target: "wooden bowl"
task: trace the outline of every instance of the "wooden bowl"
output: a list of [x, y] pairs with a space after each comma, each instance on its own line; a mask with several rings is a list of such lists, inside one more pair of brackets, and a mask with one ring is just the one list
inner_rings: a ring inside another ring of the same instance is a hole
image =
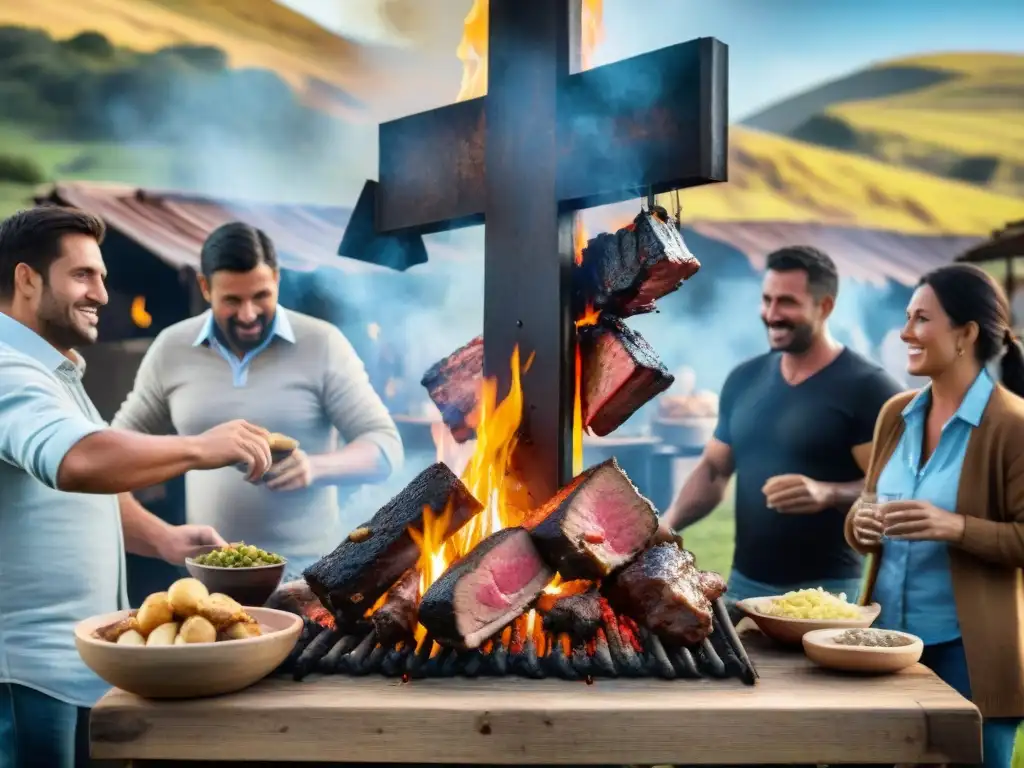
[[899, 647], [878, 647], [841, 645], [834, 642], [835, 637], [842, 633], [846, 629], [822, 629], [806, 633], [801, 640], [807, 657], [823, 668], [842, 671], [880, 674], [897, 672], [915, 664], [920, 660], [923, 652], [923, 641], [918, 637], [907, 633], [891, 632], [913, 640], [911, 644]]
[[290, 613], [273, 609], [246, 607], [246, 611], [258, 621], [265, 634], [253, 638], [212, 643], [152, 647], [121, 645], [94, 638], [93, 631], [129, 616], [128, 610], [93, 617], [80, 622], [75, 629], [76, 646], [85, 664], [101, 678], [113, 686], [145, 698], [197, 698], [235, 692], [258, 682], [276, 669], [287, 657], [294, 647], [302, 628], [302, 619]]
[[211, 593], [219, 592], [227, 595], [243, 605], [264, 605], [276, 589], [282, 580], [287, 562], [285, 558], [278, 564], [240, 568], [231, 568], [203, 565], [195, 562], [194, 557], [219, 548], [213, 545], [196, 548], [193, 557], [186, 558], [185, 563], [188, 573], [204, 584]]
[[751, 618], [764, 635], [780, 643], [788, 645], [800, 645], [803, 636], [809, 632], [826, 629], [834, 629], [843, 630], [851, 628], [867, 628], [878, 618], [881, 608], [877, 602], [867, 606], [855, 606], [861, 614], [859, 619], [797, 619], [770, 615], [764, 612], [772, 601], [782, 596], [767, 596], [738, 601], [736, 605], [746, 615]]

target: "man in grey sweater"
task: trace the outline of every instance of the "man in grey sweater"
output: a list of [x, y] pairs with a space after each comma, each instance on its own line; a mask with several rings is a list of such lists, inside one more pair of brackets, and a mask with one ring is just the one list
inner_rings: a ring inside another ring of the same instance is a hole
[[306, 566], [337, 545], [341, 533], [336, 485], [382, 481], [403, 462], [403, 449], [396, 426], [369, 382], [364, 366], [343, 334], [330, 324], [278, 306], [279, 271], [274, 245], [264, 232], [237, 221], [214, 230], [202, 247], [200, 287], [211, 308], [205, 313], [173, 325], [158, 335], [141, 363], [133, 389], [113, 420], [116, 427], [151, 434], [197, 434], [226, 419], [239, 418], [297, 439], [301, 446], [292, 456], [271, 467], [262, 484], [253, 485], [232, 468], [186, 475], [187, 520], [214, 526], [228, 541], [244, 541], [281, 554], [290, 561], [286, 578], [297, 577]]

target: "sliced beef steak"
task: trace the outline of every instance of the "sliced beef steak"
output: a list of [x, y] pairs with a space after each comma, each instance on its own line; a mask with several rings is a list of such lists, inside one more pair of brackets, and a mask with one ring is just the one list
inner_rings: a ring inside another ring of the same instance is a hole
[[418, 547], [409, 533], [410, 526], [422, 534], [424, 509], [428, 507], [439, 517], [448, 509], [451, 514], [446, 536], [450, 536], [484, 508], [444, 463], [436, 463], [426, 469], [369, 520], [351, 533], [335, 550], [312, 565], [303, 574], [310, 587], [324, 605], [338, 616], [350, 620], [359, 619], [395, 583], [404, 572], [415, 565], [419, 555]]
[[678, 230], [677, 222], [660, 206], [651, 211], [640, 213], [629, 226], [619, 230], [614, 234], [604, 233], [591, 240], [584, 250], [581, 268], [575, 271], [576, 294], [581, 307], [586, 302], [621, 317], [649, 312], [654, 309], [656, 300], [672, 292], [699, 270], [701, 264], [688, 250]]
[[642, 406], [669, 387], [675, 381], [646, 340], [615, 317], [603, 315], [596, 325], [580, 328], [580, 346], [582, 361], [581, 400], [584, 424], [594, 435], [607, 436], [627, 420]]
[[528, 533], [522, 528], [507, 528], [492, 535], [481, 542], [466, 556], [452, 565], [426, 592], [420, 604], [419, 621], [440, 644], [473, 650], [526, 610], [553, 578], [554, 573], [541, 558], [534, 546]]
[[565, 579], [599, 580], [632, 560], [647, 547], [659, 527], [654, 507], [640, 493], [612, 458], [583, 472], [548, 502], [529, 516], [526, 526], [545, 560]]
[[424, 374], [421, 383], [427, 390], [430, 397], [441, 413], [442, 419], [449, 428], [455, 440], [461, 443], [473, 436], [475, 426], [468, 423], [477, 406], [483, 379], [484, 359], [482, 336], [478, 336], [434, 365]]
[[613, 606], [622, 613], [631, 617], [653, 632], [673, 642], [691, 645], [703, 642], [712, 631], [713, 602], [726, 592], [726, 584], [718, 573], [698, 570], [692, 553], [672, 543], [663, 543], [650, 548], [615, 576], [611, 583], [604, 585], [604, 590]]

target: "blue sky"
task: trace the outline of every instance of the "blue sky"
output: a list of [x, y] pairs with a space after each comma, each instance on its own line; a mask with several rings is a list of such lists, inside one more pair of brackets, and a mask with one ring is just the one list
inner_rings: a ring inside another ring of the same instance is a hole
[[[604, 0], [606, 40], [595, 55], [596, 64], [612, 61], [696, 37], [715, 36], [730, 45], [730, 112], [737, 119], [792, 94], [882, 60], [919, 53], [946, 51], [996, 51], [1024, 53], [1024, 0], [647, 0]], [[386, 0], [278, 0], [345, 35], [377, 43], [398, 42], [378, 10]], [[433, 7], [457, 40], [470, 0], [420, 0]]]

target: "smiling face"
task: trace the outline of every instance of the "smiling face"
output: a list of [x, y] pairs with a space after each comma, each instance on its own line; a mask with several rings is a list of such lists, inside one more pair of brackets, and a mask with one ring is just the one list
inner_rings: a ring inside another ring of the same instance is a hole
[[919, 287], [913, 294], [907, 310], [907, 321], [901, 333], [901, 338], [908, 347], [908, 371], [911, 375], [934, 378], [954, 366], [973, 359], [973, 347], [977, 334], [977, 324], [971, 323], [959, 328], [953, 326], [950, 318], [943, 309], [933, 289], [926, 284]]
[[278, 272], [266, 264], [260, 264], [246, 272], [222, 270], [214, 272], [209, 281], [200, 275], [200, 284], [204, 297], [210, 303], [213, 316], [218, 328], [223, 336], [236, 351], [243, 352], [257, 348], [268, 336], [277, 307], [279, 280]]
[[64, 351], [80, 346], [95, 343], [98, 337], [99, 308], [107, 304], [108, 296], [104, 283], [107, 273], [99, 245], [93, 236], [82, 234], [66, 234], [61, 239], [61, 254], [51, 264], [45, 276], [40, 275], [25, 264], [19, 265], [16, 272], [16, 281], [22, 293], [27, 296], [34, 315], [38, 332], [57, 349]]
[[807, 272], [800, 270], [790, 270], [782, 271], [768, 270], [763, 281], [761, 318], [768, 331], [768, 340], [772, 350], [800, 354], [808, 351], [817, 337], [824, 331], [825, 323], [834, 306], [834, 298], [828, 295], [818, 299], [810, 289]]

